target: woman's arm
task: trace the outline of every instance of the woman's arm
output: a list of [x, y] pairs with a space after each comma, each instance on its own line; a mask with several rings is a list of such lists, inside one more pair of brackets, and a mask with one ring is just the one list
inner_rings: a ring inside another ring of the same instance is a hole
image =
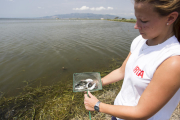
[[[151, 81], [141, 96], [137, 106], [126, 106], [116, 105], [118, 106], [113, 105], [109, 105], [104, 103], [100, 103], [100, 112], [106, 113], [123, 119], [138, 120], [142, 120], [147, 119], [154, 115], [157, 112], [170, 100], [180, 87], [180, 56], [173, 56], [164, 61], [157, 69], [155, 72], [153, 77]], [[98, 99], [91, 94], [89, 93], [90, 97], [89, 99], [85, 93], [85, 101], [84, 101], [86, 109], [90, 110], [94, 110], [93, 106], [97, 103]]]
[[102, 81], [102, 85], [104, 86], [118, 81], [123, 79], [124, 78], [125, 68], [127, 62], [131, 54], [130, 52], [127, 57], [123, 63], [121, 67], [113, 71], [101, 79]]

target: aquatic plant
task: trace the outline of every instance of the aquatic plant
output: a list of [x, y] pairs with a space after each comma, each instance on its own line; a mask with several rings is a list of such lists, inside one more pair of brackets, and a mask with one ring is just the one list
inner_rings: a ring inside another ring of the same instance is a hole
[[[61, 120], [74, 118], [78, 116], [84, 116], [88, 115], [88, 111], [84, 109], [84, 93], [74, 93], [72, 88], [73, 84], [72, 80], [67, 80], [66, 84], [60, 82], [55, 85], [49, 86], [40, 86], [36, 88], [29, 87], [28, 84], [23, 88], [23, 92], [20, 95], [12, 97], [6, 97], [2, 94], [1, 93], [0, 100], [0, 119], [4, 120], [7, 119], [24, 119], [28, 120], [35, 119], [41, 120], [42, 119], [61, 119]], [[119, 67], [122, 63], [122, 60], [117, 59], [117, 60], [113, 59], [113, 64], [111, 64], [107, 69], [97, 70], [101, 72], [101, 77], [103, 77], [109, 73], [114, 69]], [[106, 91], [113, 90], [113, 88], [120, 88], [120, 83], [116, 83], [103, 87], [103, 91], [93, 92], [94, 95], [99, 96], [103, 96]], [[96, 112], [92, 112], [92, 118], [97, 114]]]

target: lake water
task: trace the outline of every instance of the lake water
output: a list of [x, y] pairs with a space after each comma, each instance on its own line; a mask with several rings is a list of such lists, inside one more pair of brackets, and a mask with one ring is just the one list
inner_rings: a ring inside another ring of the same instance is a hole
[[34, 87], [42, 85], [51, 85], [55, 84], [60, 81], [72, 80], [73, 73], [86, 72], [96, 71], [102, 68], [108, 68], [112, 58], [119, 58], [124, 59], [127, 55], [129, 51], [131, 42], [135, 37], [139, 35], [138, 31], [134, 29], [134, 23], [117, 22], [101, 20], [11, 20], [0, 19], [0, 91], [5, 93], [6, 96], [16, 95], [22, 90], [23, 86], [28, 85]]

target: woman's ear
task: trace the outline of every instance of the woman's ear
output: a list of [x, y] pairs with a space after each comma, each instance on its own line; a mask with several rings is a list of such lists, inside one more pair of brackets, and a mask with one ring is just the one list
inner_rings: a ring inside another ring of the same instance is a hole
[[167, 21], [168, 25], [170, 25], [174, 23], [178, 17], [179, 13], [177, 12], [173, 12], [168, 15], [168, 20]]

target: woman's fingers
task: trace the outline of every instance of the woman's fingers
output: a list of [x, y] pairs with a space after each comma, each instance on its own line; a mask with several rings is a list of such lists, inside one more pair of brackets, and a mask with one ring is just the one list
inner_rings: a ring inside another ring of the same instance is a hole
[[88, 94], [84, 94], [84, 99], [87, 95]]
[[90, 98], [94, 97], [88, 90], [88, 94], [84, 94], [84, 97], [88, 96], [86, 97]]
[[88, 96], [89, 95], [91, 99], [93, 96], [89, 90], [88, 92]]
[[85, 99], [84, 97], [84, 103], [86, 110], [94, 111], [94, 108], [92, 106], [90, 100], [91, 102], [91, 98], [88, 97], [87, 94], [84, 94]]

